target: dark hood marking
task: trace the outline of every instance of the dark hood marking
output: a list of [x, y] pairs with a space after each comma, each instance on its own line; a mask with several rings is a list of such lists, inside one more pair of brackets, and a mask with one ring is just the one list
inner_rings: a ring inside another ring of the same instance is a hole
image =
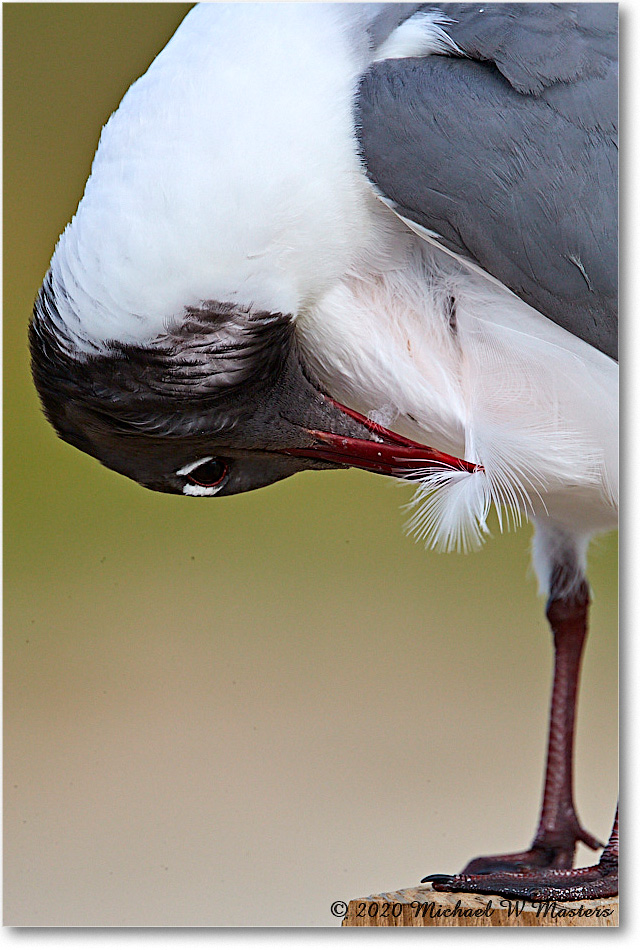
[[[47, 273], [37, 298], [29, 331], [33, 378], [47, 417], [61, 438], [88, 453], [97, 455], [85, 431], [76, 424], [79, 416], [101, 422], [123, 434], [148, 433], [154, 436], [187, 436], [198, 432], [206, 415], [211, 426], [212, 413], [242, 389], [244, 402], [249, 392], [267, 386], [283, 365], [293, 344], [293, 326], [288, 316], [216, 301], [207, 301], [199, 308], [186, 308], [180, 324], [146, 346], [109, 342], [107, 354], [94, 355], [82, 352], [60, 328], [51, 272]], [[239, 420], [236, 411], [229, 419], [223, 411], [219, 420], [219, 432]], [[189, 412], [184, 411], [189, 398]]]

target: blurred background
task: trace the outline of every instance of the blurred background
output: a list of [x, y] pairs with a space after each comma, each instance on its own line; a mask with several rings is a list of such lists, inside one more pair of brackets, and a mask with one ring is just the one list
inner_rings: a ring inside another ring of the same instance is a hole
[[[495, 538], [475, 556], [433, 555], [404, 535], [402, 507], [412, 490], [386, 479], [354, 472], [304, 474], [253, 494], [208, 501], [149, 493], [56, 439], [42, 415], [30, 379], [26, 332], [31, 308], [57, 238], [79, 203], [101, 127], [124, 93], [171, 36], [189, 4], [4, 4], [4, 144], [5, 670], [4, 848], [5, 924], [48, 926], [340, 925], [330, 914], [330, 902], [413, 885], [428, 872], [459, 870], [471, 856], [526, 847], [532, 838], [540, 800], [552, 656], [550, 638], [529, 564], [530, 528]], [[589, 557], [594, 604], [580, 699], [576, 798], [582, 823], [605, 841], [610, 829], [617, 792], [617, 547], [614, 535], [597, 540]]]

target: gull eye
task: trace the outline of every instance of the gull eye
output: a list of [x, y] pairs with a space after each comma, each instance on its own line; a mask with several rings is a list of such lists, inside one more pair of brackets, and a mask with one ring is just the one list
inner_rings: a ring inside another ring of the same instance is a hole
[[205, 488], [213, 488], [221, 484], [228, 472], [228, 465], [219, 459], [211, 458], [204, 461], [187, 473], [187, 481], [193, 485]]

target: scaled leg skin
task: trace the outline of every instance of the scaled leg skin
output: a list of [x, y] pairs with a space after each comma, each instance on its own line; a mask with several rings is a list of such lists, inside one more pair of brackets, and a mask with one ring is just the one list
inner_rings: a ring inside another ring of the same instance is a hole
[[505, 897], [535, 901], [555, 901], [586, 900], [612, 897], [618, 895], [618, 867], [619, 833], [618, 812], [616, 812], [613, 829], [608, 843], [598, 863], [592, 867], [573, 869], [533, 869], [520, 872], [503, 871], [484, 874], [434, 875], [423, 879], [432, 883], [434, 890], [488, 894], [498, 894]]
[[573, 800], [573, 750], [577, 693], [583, 648], [586, 636], [589, 596], [586, 580], [577, 569], [577, 559], [569, 557], [558, 562], [551, 570], [547, 616], [554, 637], [555, 661], [549, 727], [548, 751], [543, 798], [539, 824], [530, 848], [522, 852], [481, 857], [471, 860], [459, 875], [433, 875], [422, 880], [432, 882], [436, 889], [524, 896], [528, 890], [530, 899], [550, 899], [532, 897], [535, 891], [543, 893], [552, 887], [558, 900], [588, 899], [589, 891], [600, 890], [600, 896], [611, 896], [617, 892], [617, 816], [612, 836], [598, 864], [591, 868], [572, 870], [576, 844], [581, 841], [594, 850], [601, 847], [600, 842], [580, 826]]

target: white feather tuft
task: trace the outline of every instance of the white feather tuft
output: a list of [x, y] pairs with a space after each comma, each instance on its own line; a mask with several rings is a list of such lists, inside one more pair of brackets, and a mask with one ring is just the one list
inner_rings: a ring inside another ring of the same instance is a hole
[[417, 57], [433, 54], [465, 55], [443, 28], [453, 20], [436, 10], [420, 11], [402, 23], [379, 47], [374, 58], [375, 62], [389, 59]]
[[489, 532], [487, 518], [491, 504], [491, 494], [488, 477], [481, 471], [471, 473], [450, 468], [433, 467], [420, 470], [411, 477], [420, 477], [420, 483], [413, 499], [406, 508], [416, 509], [406, 525], [406, 530], [424, 542], [426, 547], [434, 550], [466, 552], [480, 547]]

